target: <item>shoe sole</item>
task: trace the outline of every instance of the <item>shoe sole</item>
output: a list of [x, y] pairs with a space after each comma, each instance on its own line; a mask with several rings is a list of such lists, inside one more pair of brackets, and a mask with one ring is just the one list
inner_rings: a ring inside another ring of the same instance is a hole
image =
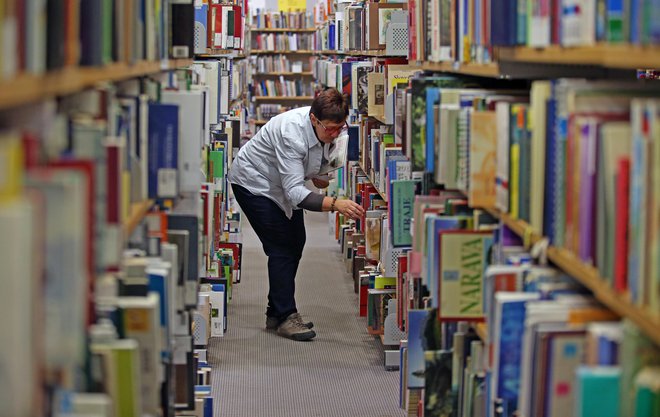
[[308, 341], [312, 339], [317, 335], [314, 331], [310, 331], [308, 332], [302, 333], [298, 333], [291, 335], [277, 334], [281, 336], [296, 341]]
[[[272, 331], [276, 331], [279, 326], [271, 327], [273, 326], [266, 326], [266, 330]], [[308, 329], [312, 329], [314, 326], [315, 325], [311, 322], [308, 322], [307, 327]]]

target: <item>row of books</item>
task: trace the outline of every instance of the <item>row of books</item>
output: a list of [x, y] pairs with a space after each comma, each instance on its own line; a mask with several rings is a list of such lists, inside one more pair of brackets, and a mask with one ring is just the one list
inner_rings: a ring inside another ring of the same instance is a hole
[[290, 97], [313, 96], [315, 90], [314, 83], [300, 79], [294, 80], [287, 80], [281, 75], [278, 80], [262, 80], [255, 84], [254, 91], [256, 97], [276, 97], [281, 96]]
[[207, 49], [245, 49], [245, 12], [247, 9], [247, 2], [240, 0], [235, 2], [230, 2], [203, 4], [195, 5], [195, 23], [197, 30], [195, 33], [195, 54], [201, 54], [207, 53]]
[[312, 64], [315, 60], [315, 58], [311, 58], [308, 60], [297, 59], [286, 55], [264, 55], [251, 58], [254, 60], [253, 65], [257, 73], [280, 72], [287, 72], [298, 73], [306, 71], [311, 71]]
[[523, 45], [534, 47], [545, 47], [550, 45], [573, 46], [591, 46], [601, 43], [657, 44], [660, 40], [656, 22], [650, 16], [657, 12], [657, 5], [634, 0], [625, 4], [614, 2], [603, 4], [595, 0], [580, 2], [555, 1], [548, 3], [537, 1], [498, 0], [483, 2], [440, 0], [413, 0], [408, 2], [411, 14], [409, 38], [411, 59], [435, 61], [487, 62], [493, 59], [493, 47]]
[[302, 34], [298, 33], [282, 34], [270, 34], [257, 34], [251, 44], [253, 49], [272, 51], [288, 51], [311, 50], [313, 45], [313, 34]]
[[0, 70], [0, 79], [9, 79], [21, 73], [37, 75], [64, 67], [91, 66], [103, 66], [113, 62], [132, 63], [139, 61], [153, 61], [170, 58], [191, 58], [193, 53], [194, 23], [192, 2], [168, 2], [164, 8], [146, 0], [96, 0], [81, 2], [44, 2], [36, 0], [19, 1], [9, 0], [0, 12], [0, 20], [3, 24], [3, 32], [0, 38], [2, 62]]
[[[360, 167], [349, 162], [350, 179], [345, 188], [351, 196], [368, 207], [365, 218], [353, 223], [336, 214], [336, 234], [343, 249], [352, 251], [353, 275], [360, 302], [360, 314], [368, 316], [369, 332], [382, 335], [385, 316], [393, 315], [390, 299], [395, 297], [397, 324], [408, 333], [402, 349], [401, 384], [401, 405], [415, 415], [493, 415], [550, 416], [556, 409], [579, 416], [604, 415], [652, 416], [660, 394], [658, 390], [660, 351], [629, 322], [617, 322], [615, 315], [587, 295], [576, 281], [552, 268], [534, 266], [520, 239], [486, 213], [468, 208], [468, 198], [458, 191], [443, 191], [431, 196], [414, 196], [419, 187], [418, 180], [392, 180], [392, 199], [387, 206]], [[388, 263], [397, 229], [407, 228], [413, 243], [398, 254], [393, 285]], [[488, 334], [482, 339], [467, 324], [487, 320]], [[595, 394], [607, 389], [607, 402]]]
[[260, 8], [256, 8], [251, 16], [252, 27], [256, 29], [298, 29], [313, 28], [314, 26], [313, 15], [309, 12], [300, 10], [294, 11], [270, 11]]
[[[321, 85], [338, 89], [349, 95], [351, 99], [351, 107], [353, 114], [360, 114], [381, 117], [385, 117], [387, 97], [392, 94], [394, 87], [398, 84], [402, 83], [407, 85], [409, 77], [413, 74], [420, 71], [417, 67], [408, 65], [406, 58], [377, 58], [368, 60], [351, 58], [343, 59], [317, 59], [314, 68], [314, 74]], [[394, 106], [390, 105], [390, 113]]]
[[290, 109], [280, 104], [261, 104], [257, 109], [256, 113], [258, 120], [267, 120]]
[[384, 2], [346, 3], [342, 2], [337, 4], [335, 15], [321, 24], [315, 35], [314, 43], [317, 50], [336, 50], [342, 52], [348, 51], [377, 50], [382, 50], [386, 49], [388, 27], [392, 23], [401, 24], [405, 30], [408, 26], [408, 4], [399, 2]]
[[[135, 80], [109, 86], [3, 113], [3, 125], [12, 127], [0, 135], [3, 177], [7, 179], [0, 191], [0, 231], [13, 240], [3, 239], [1, 256], [13, 279], [2, 279], [3, 310], [14, 317], [3, 330], [8, 342], [0, 349], [5, 395], [0, 403], [0, 414], [16, 416], [42, 415], [49, 409], [59, 414], [67, 404], [91, 405], [90, 415], [116, 416], [173, 415], [175, 408], [194, 408], [192, 311], [197, 305], [198, 279], [219, 271], [225, 255], [220, 243], [227, 233], [224, 174], [231, 152], [225, 152], [233, 143], [224, 132], [212, 132], [203, 124], [205, 96], [170, 74], [163, 74], [161, 81]], [[151, 199], [159, 206], [132, 232], [137, 201], [148, 212]], [[213, 181], [202, 185], [200, 176], [205, 158], [214, 171]], [[126, 241], [131, 249], [123, 250]]]
[[[654, 173], [660, 164], [652, 126], [656, 124], [657, 91], [641, 85], [573, 80], [533, 83], [530, 94], [525, 90], [511, 89], [500, 83], [497, 89], [459, 88], [466, 81], [443, 77], [412, 77], [411, 88], [396, 92], [395, 140], [410, 159], [412, 171], [426, 173], [434, 184], [465, 192], [472, 206], [497, 208], [529, 223], [536, 232], [548, 237], [552, 244], [568, 249], [584, 262], [596, 267], [609, 285], [621, 292], [629, 291], [634, 302], [657, 311], [660, 307], [658, 293], [660, 271], [655, 260], [658, 243], [656, 221], [651, 213], [657, 213], [660, 181]], [[425, 126], [416, 123], [416, 114], [425, 115]]]

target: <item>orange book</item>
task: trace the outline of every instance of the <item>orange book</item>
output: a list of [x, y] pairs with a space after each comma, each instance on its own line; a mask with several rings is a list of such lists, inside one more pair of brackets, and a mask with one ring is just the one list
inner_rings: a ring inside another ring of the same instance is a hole
[[615, 321], [619, 319], [619, 316], [607, 309], [598, 307], [591, 307], [587, 308], [581, 308], [570, 311], [568, 317], [568, 324], [581, 324], [596, 321]]

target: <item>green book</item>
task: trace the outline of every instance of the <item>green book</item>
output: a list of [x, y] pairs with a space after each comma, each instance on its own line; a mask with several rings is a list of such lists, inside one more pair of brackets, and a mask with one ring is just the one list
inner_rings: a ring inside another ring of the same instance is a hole
[[621, 371], [619, 367], [593, 367], [581, 366], [576, 370], [577, 384], [577, 391], [575, 395], [575, 402], [576, 406], [575, 417], [618, 417], [618, 412], [620, 403], [619, 398]]
[[411, 225], [413, 213], [415, 194], [418, 181], [414, 180], [393, 180], [391, 183], [392, 191], [390, 209], [390, 214], [392, 230], [392, 243], [394, 247], [401, 247], [412, 245]]
[[627, 319], [623, 320], [623, 338], [620, 350], [621, 366], [622, 371], [621, 380], [621, 408], [619, 416], [634, 416], [635, 394], [635, 379], [640, 370], [646, 367], [653, 366], [660, 366], [660, 349], [637, 328], [636, 325]]
[[648, 367], [639, 372], [635, 380], [635, 389], [636, 393], [635, 400], [635, 412], [634, 417], [653, 417], [660, 416], [660, 367]]
[[224, 150], [223, 149], [219, 150], [209, 151], [209, 165], [208, 182], [212, 182], [216, 184], [221, 184], [224, 179]]
[[102, 7], [102, 41], [102, 53], [101, 58], [104, 65], [108, 64], [113, 61], [113, 0], [103, 0]]

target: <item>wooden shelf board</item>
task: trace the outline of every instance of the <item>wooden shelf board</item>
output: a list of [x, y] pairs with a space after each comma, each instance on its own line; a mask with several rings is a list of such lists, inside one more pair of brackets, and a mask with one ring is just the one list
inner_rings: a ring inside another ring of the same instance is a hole
[[298, 96], [294, 97], [284, 96], [258, 96], [253, 98], [257, 101], [259, 101], [280, 100], [285, 101], [311, 101], [315, 98], [312, 96]]
[[[597, 299], [617, 314], [630, 319], [655, 343], [660, 345], [660, 317], [647, 309], [636, 305], [627, 299], [626, 295], [618, 293], [611, 288], [605, 279], [601, 277], [597, 269], [583, 262], [572, 253], [566, 249], [550, 246], [548, 250], [548, 258], [561, 269], [591, 290]], [[531, 231], [531, 227], [526, 222], [512, 218], [507, 214], [493, 208], [485, 209], [494, 216], [499, 218], [513, 231], [520, 236], [528, 235], [530, 244], [534, 243], [543, 237]]]
[[265, 120], [255, 120], [253, 121], [255, 125], [264, 125], [269, 121]]
[[660, 68], [660, 46], [643, 46], [624, 44], [599, 44], [594, 46], [572, 47], [563, 47], [554, 45], [543, 48], [521, 47], [502, 47], [497, 49], [496, 53], [500, 61], [509, 61], [582, 65], [594, 65], [615, 68], [627, 69], [648, 68]]
[[369, 115], [369, 117], [371, 117], [375, 119], [384, 124], [388, 124], [386, 120], [384, 115]]
[[128, 239], [133, 231], [137, 226], [144, 218], [154, 204], [154, 200], [149, 200], [142, 202], [138, 203], [134, 203], [131, 208], [131, 213], [128, 219], [126, 219], [123, 225], [123, 230], [125, 239]]
[[250, 32], [273, 33], [314, 33], [316, 30], [316, 28], [250, 28]]
[[251, 54], [294, 54], [309, 55], [314, 54], [317, 52], [310, 50], [299, 50], [295, 51], [287, 50], [253, 50], [252, 49]]
[[254, 76], [313, 76], [313, 72], [309, 71], [308, 71], [298, 73], [292, 72], [268, 72], [256, 73], [252, 75]]
[[499, 67], [496, 63], [480, 64], [473, 63], [461, 64], [456, 65], [452, 62], [430, 62], [426, 61], [421, 64], [421, 68], [424, 70], [446, 72], [480, 76], [489, 77], [501, 77]]
[[4, 109], [50, 98], [74, 93], [93, 86], [101, 82], [114, 82], [187, 66], [192, 64], [192, 60], [169, 60], [153, 62], [139, 62], [133, 65], [122, 63], [115, 63], [102, 67], [73, 67], [50, 72], [41, 76], [22, 74], [10, 80], [0, 82], [0, 109]]

